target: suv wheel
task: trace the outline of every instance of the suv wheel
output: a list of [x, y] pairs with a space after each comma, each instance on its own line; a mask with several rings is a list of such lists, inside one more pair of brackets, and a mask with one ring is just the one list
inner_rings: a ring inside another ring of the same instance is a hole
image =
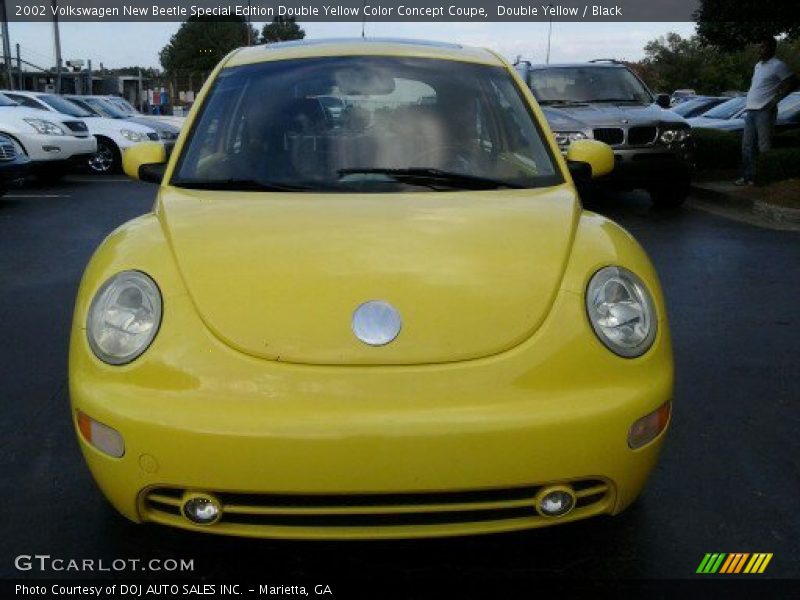
[[689, 180], [666, 184], [648, 189], [651, 200], [656, 207], [661, 208], [678, 208], [684, 203], [689, 194], [690, 188]]
[[112, 174], [120, 172], [121, 158], [119, 150], [113, 142], [103, 139], [98, 139], [97, 146], [97, 152], [88, 159], [87, 165], [90, 172], [98, 174]]

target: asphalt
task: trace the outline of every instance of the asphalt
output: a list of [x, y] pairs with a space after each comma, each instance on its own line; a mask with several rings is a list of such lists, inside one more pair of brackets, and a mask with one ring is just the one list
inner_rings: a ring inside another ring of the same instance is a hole
[[775, 554], [764, 577], [800, 578], [800, 379], [800, 233], [764, 229], [689, 208], [668, 212], [652, 210], [644, 195], [615, 196], [597, 201], [591, 207], [619, 221], [640, 240], [656, 265], [665, 290], [674, 341], [677, 377], [672, 428], [659, 464], [640, 500], [622, 515], [522, 533], [437, 540], [338, 543], [229, 539], [129, 523], [113, 511], [95, 487], [83, 462], [71, 429], [66, 380], [68, 335], [75, 296], [83, 268], [97, 245], [113, 228], [151, 208], [155, 187], [115, 178], [88, 181], [75, 179], [54, 187], [19, 190], [0, 200], [0, 448], [2, 531], [0, 538], [0, 577], [87, 577], [88, 573], [15, 571], [14, 556], [41, 553], [64, 558], [193, 558], [193, 577], [224, 578], [255, 576], [277, 583], [282, 579], [323, 580], [327, 577], [372, 577], [387, 582], [480, 577], [501, 583], [511, 578], [696, 578], [695, 570], [706, 552], [769, 552]]

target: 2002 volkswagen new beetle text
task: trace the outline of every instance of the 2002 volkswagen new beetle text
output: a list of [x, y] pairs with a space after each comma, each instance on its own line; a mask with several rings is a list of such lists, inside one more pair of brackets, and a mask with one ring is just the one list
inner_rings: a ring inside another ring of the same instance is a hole
[[238, 50], [226, 57], [208, 80], [167, 165], [160, 144], [141, 144], [122, 158], [128, 175], [160, 183], [154, 210], [118, 228], [97, 249], [82, 279], [75, 310], [69, 369], [73, 419], [83, 454], [100, 488], [116, 509], [129, 519], [218, 534], [296, 538], [384, 538], [486, 533], [538, 527], [623, 511], [639, 494], [656, 462], [670, 417], [674, 367], [664, 305], [656, 273], [641, 247], [617, 224], [582, 209], [573, 181], [607, 173], [614, 167], [611, 148], [593, 140], [575, 141], [563, 158], [535, 99], [510, 65], [490, 51], [432, 42], [358, 41], [284, 43]]

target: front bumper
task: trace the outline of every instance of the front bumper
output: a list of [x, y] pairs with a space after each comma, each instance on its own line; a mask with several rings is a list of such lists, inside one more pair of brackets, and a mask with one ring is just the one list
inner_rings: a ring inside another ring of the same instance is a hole
[[674, 183], [678, 185], [684, 185], [690, 180], [694, 169], [694, 157], [692, 143], [677, 144], [674, 148], [659, 145], [642, 148], [613, 148], [615, 157], [615, 166], [613, 172], [595, 181], [600, 185], [608, 185], [632, 189], [639, 188], [648, 189], [654, 187], [664, 187]]
[[[80, 411], [120, 432], [125, 441], [125, 456], [113, 459], [94, 448], [77, 432], [87, 464], [104, 494], [119, 511], [133, 521], [151, 521], [197, 531], [259, 537], [306, 538], [390, 538], [485, 533], [538, 527], [622, 510], [638, 496], [656, 462], [664, 434], [639, 450], [630, 450], [626, 441], [630, 424], [672, 398], [672, 359], [665, 322], [651, 351], [636, 360], [621, 359], [608, 352], [594, 336], [584, 315], [582, 294], [560, 291], [549, 317], [529, 341], [501, 355], [446, 365], [395, 367], [334, 367], [282, 364], [249, 357], [224, 346], [200, 322], [187, 295], [165, 298], [166, 313], [154, 345], [136, 362], [119, 368], [102, 364], [91, 353], [81, 326], [73, 330], [70, 364], [70, 392], [74, 414]], [[533, 498], [546, 484], [567, 482], [578, 494], [578, 507], [562, 518], [537, 515]], [[181, 515], [180, 506], [184, 492], [210, 492], [224, 504], [223, 519], [212, 525], [196, 525]]]
[[93, 136], [83, 137], [67, 136], [41, 136], [35, 135], [26, 139], [25, 149], [31, 160], [37, 163], [46, 163], [67, 161], [79, 155], [91, 155], [97, 151], [97, 142]]

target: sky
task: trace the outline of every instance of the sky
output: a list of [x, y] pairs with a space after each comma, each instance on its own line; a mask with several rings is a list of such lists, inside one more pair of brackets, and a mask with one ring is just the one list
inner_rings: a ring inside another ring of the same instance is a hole
[[[94, 68], [99, 68], [100, 62], [107, 68], [130, 66], [159, 67], [158, 53], [178, 28], [180, 23], [108, 23], [61, 23], [60, 30], [63, 59], [91, 59]], [[366, 22], [367, 37], [418, 38], [490, 47], [512, 60], [519, 55], [535, 62], [544, 62], [547, 46], [548, 23], [374, 23]], [[687, 37], [695, 31], [694, 23], [557, 23], [553, 24], [550, 62], [583, 61], [598, 58], [637, 60], [643, 58], [643, 47], [648, 41], [672, 31]], [[52, 23], [9, 23], [12, 54], [15, 54], [14, 44], [20, 43], [22, 60], [44, 67], [55, 65]], [[357, 37], [361, 35], [361, 22], [346, 23], [300, 22], [308, 38]], [[263, 23], [253, 23], [260, 30]]]

